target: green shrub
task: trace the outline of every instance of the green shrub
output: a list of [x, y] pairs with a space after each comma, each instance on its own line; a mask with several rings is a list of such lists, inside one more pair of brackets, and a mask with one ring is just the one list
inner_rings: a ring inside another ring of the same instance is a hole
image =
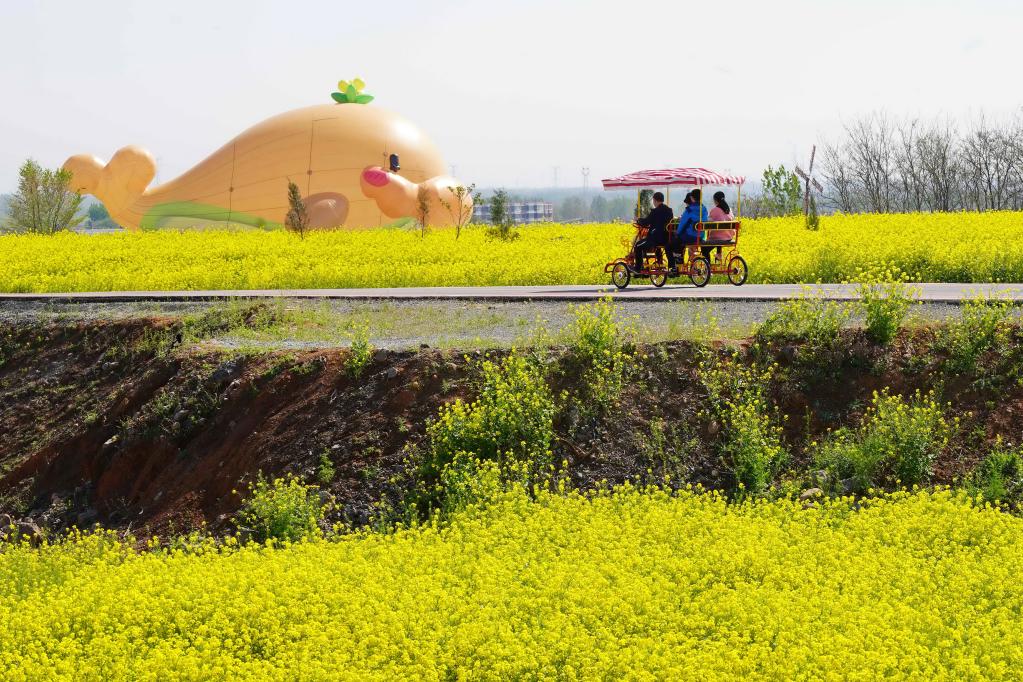
[[882, 393], [875, 393], [859, 427], [854, 430], [844, 428], [832, 433], [821, 447], [817, 455], [818, 464], [830, 471], [835, 480], [848, 480], [851, 491], [862, 493], [873, 487], [884, 484], [909, 486], [922, 483], [929, 478], [934, 460], [947, 444], [953, 428], [945, 419], [941, 407], [934, 399], [933, 392], [923, 395], [919, 391], [908, 401], [900, 396], [891, 396], [886, 388]]
[[295, 541], [317, 537], [320, 533], [319, 522], [323, 519], [325, 511], [315, 487], [306, 485], [292, 475], [269, 482], [261, 474], [257, 481], [250, 486], [248, 498], [244, 502], [237, 516], [237, 524], [252, 531], [255, 540], [262, 542], [269, 540]]
[[1011, 448], [999, 443], [981, 462], [973, 473], [967, 487], [973, 495], [982, 497], [983, 501], [993, 504], [1007, 503], [1014, 507], [1018, 506], [1023, 494], [1023, 447]]
[[622, 320], [618, 308], [608, 297], [592, 304], [573, 306], [574, 319], [568, 330], [568, 354], [572, 370], [580, 379], [580, 406], [604, 411], [618, 403], [630, 372], [635, 366], [636, 329], [633, 323]]
[[349, 331], [350, 349], [346, 362], [346, 369], [352, 377], [359, 377], [372, 359], [373, 349], [369, 339], [369, 322], [359, 322], [352, 325]]
[[820, 349], [831, 347], [838, 338], [840, 332], [850, 315], [849, 306], [845, 303], [827, 300], [807, 289], [801, 297], [783, 302], [758, 328], [755, 335], [757, 339], [763, 341], [785, 340], [804, 341], [809, 348]]
[[217, 304], [198, 313], [186, 316], [182, 319], [181, 337], [185, 343], [196, 343], [227, 332], [247, 327], [253, 319], [270, 317], [276, 311], [273, 307], [264, 303], [251, 303], [241, 299], [223, 304]]
[[329, 451], [324, 451], [320, 456], [320, 460], [317, 469], [317, 478], [320, 483], [326, 485], [333, 481], [337, 472], [334, 464], [329, 455]]
[[880, 344], [888, 344], [895, 338], [915, 298], [919, 292], [918, 288], [908, 286], [909, 276], [896, 269], [885, 267], [861, 271], [856, 278], [858, 284], [857, 291], [865, 318], [867, 337]]
[[461, 493], [469, 488], [464, 482], [472, 479], [480, 468], [480, 462], [493, 462], [503, 484], [516, 482], [528, 488], [545, 477], [552, 467], [551, 443], [553, 438], [554, 400], [541, 368], [514, 351], [500, 362], [485, 358], [480, 365], [480, 384], [477, 399], [470, 403], [459, 399], [442, 407], [437, 418], [427, 428], [427, 448], [418, 467], [418, 483], [413, 502], [422, 514], [438, 508], [447, 510], [456, 507], [454, 493], [450, 499], [446, 487], [458, 480]]
[[781, 440], [781, 429], [776, 423], [766, 392], [775, 368], [762, 369], [754, 365], [742, 365], [734, 358], [717, 364], [702, 372], [701, 378], [709, 394], [711, 406], [717, 418], [721, 421], [722, 439], [722, 453], [735, 478], [740, 492], [759, 495], [767, 490], [786, 456]]
[[1011, 328], [1010, 316], [1012, 311], [1012, 301], [990, 297], [975, 297], [962, 305], [960, 318], [949, 322], [945, 338], [939, 340], [938, 345], [947, 352], [949, 369], [956, 371], [971, 371], [982, 354], [1007, 342]]

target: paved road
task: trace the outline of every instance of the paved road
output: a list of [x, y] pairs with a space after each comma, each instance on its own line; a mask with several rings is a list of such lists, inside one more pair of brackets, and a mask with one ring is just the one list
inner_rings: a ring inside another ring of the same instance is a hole
[[[525, 300], [591, 300], [610, 295], [619, 299], [652, 301], [659, 300], [776, 301], [798, 296], [805, 290], [801, 284], [749, 284], [739, 287], [726, 284], [696, 288], [690, 285], [668, 285], [659, 289], [646, 285], [633, 285], [620, 292], [610, 285], [514, 286], [480, 287], [424, 287], [402, 288], [256, 290], [158, 291], [128, 291], [42, 294], [0, 294], [0, 301], [107, 302], [162, 301], [193, 301], [244, 298], [353, 299], [488, 300], [520, 301]], [[1023, 284], [982, 284], [929, 283], [921, 285], [921, 300], [932, 302], [957, 303], [980, 294], [1002, 295], [1017, 301], [1023, 301]], [[811, 287], [826, 299], [847, 300], [856, 298], [854, 285], [824, 284]]]

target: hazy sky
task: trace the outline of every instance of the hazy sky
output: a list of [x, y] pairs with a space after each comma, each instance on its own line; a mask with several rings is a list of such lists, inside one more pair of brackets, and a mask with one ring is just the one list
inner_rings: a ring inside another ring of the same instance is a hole
[[650, 167], [687, 164], [757, 176], [766, 164], [803, 159], [818, 136], [835, 134], [844, 120], [879, 109], [898, 115], [963, 117], [982, 109], [1002, 117], [1020, 111], [1019, 69], [1023, 62], [1023, 3], [1019, 0], [731, 0], [727, 2], [489, 1], [410, 2], [158, 0], [112, 2], [4, 0], [0, 3], [0, 192], [14, 188], [17, 167], [26, 156], [55, 167], [71, 154], [89, 152], [104, 158], [130, 142], [147, 147], [158, 160], [160, 182], [182, 173], [249, 125], [291, 108], [328, 101], [337, 79], [362, 76], [377, 105], [406, 115], [436, 141], [462, 181], [513, 187], [550, 185], [559, 165], [559, 186], [581, 185], [580, 167], [589, 166], [591, 187], [602, 177]]

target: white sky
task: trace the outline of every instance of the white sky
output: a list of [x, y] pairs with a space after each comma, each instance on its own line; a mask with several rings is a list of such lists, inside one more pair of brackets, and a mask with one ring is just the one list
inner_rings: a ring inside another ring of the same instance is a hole
[[0, 15], [0, 191], [13, 190], [18, 164], [28, 156], [55, 167], [71, 154], [89, 152], [108, 159], [117, 148], [132, 143], [147, 147], [158, 160], [160, 182], [180, 174], [250, 125], [284, 110], [327, 101], [338, 79], [362, 76], [377, 105], [406, 115], [436, 141], [462, 181], [513, 187], [551, 185], [554, 166], [560, 166], [559, 186], [581, 185], [580, 167], [591, 167], [590, 187], [602, 177], [663, 165], [691, 165], [757, 176], [765, 165], [804, 159], [820, 135], [834, 135], [844, 120], [879, 109], [895, 115], [963, 117], [980, 110], [1002, 117], [1021, 110], [1019, 71], [1023, 63], [1023, 0], [731, 0], [727, 2], [491, 1], [408, 2], [179, 0], [65, 1], [1, 0]]

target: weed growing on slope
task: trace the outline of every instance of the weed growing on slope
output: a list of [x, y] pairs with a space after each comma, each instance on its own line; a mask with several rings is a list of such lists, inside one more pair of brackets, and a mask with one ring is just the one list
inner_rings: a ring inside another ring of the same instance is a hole
[[330, 457], [329, 450], [325, 450], [320, 456], [316, 474], [317, 479], [321, 484], [326, 485], [333, 481], [336, 475], [336, 468]]
[[880, 344], [888, 344], [895, 338], [909, 311], [920, 291], [919, 287], [912, 287], [907, 284], [910, 280], [909, 276], [896, 268], [885, 266], [868, 268], [859, 272], [855, 280], [858, 284], [857, 291], [860, 298], [859, 304], [864, 313], [867, 337]]
[[211, 379], [212, 368], [204, 366], [201, 372], [187, 376], [181, 384], [168, 384], [160, 388], [149, 402], [139, 411], [122, 419], [121, 430], [124, 435], [132, 434], [146, 438], [153, 438], [159, 434], [182, 442], [203, 425], [217, 410], [223, 401], [223, 397], [217, 390]]
[[372, 359], [373, 349], [369, 339], [369, 325], [365, 322], [353, 323], [349, 331], [350, 351], [346, 360], [346, 369], [352, 377], [359, 377]]
[[800, 341], [805, 343], [807, 349], [820, 350], [831, 348], [836, 341], [843, 326], [848, 321], [851, 312], [847, 304], [840, 302], [827, 300], [807, 288], [800, 297], [782, 302], [778, 307], [760, 326], [755, 333], [755, 338], [760, 341]]
[[734, 476], [741, 494], [761, 495], [767, 490], [786, 456], [781, 439], [781, 429], [774, 418], [775, 412], [767, 397], [767, 388], [776, 367], [761, 368], [755, 364], [744, 365], [736, 356], [712, 364], [700, 374], [708, 394], [714, 415], [722, 422], [722, 453]]
[[1012, 301], [988, 296], [979, 296], [971, 299], [963, 304], [960, 318], [948, 320], [945, 336], [938, 339], [937, 345], [947, 353], [947, 368], [955, 372], [969, 371], [975, 368], [978, 360], [983, 353], [1007, 344], [1011, 330], [1010, 316], [1012, 311]]
[[697, 438], [686, 430], [660, 417], [655, 417], [649, 421], [649, 432], [637, 432], [638, 448], [644, 459], [655, 468], [648, 473], [659, 473], [659, 481], [668, 483], [683, 481], [688, 473], [687, 466], [689, 457], [699, 445]]
[[228, 302], [208, 308], [200, 313], [184, 317], [182, 321], [181, 337], [184, 342], [193, 343], [208, 339], [233, 329], [257, 325], [261, 327], [269, 324], [277, 309], [266, 304], [242, 300]]
[[[123, 349], [121, 355], [124, 360], [139, 356], [146, 356], [160, 358], [167, 356], [180, 340], [179, 330], [172, 328], [161, 328], [147, 327], [142, 334], [129, 348]], [[118, 354], [116, 348], [110, 356], [116, 358]]]
[[450, 511], [463, 505], [471, 496], [471, 481], [478, 479], [488, 486], [495, 472], [503, 485], [516, 483], [528, 489], [543, 480], [552, 468], [553, 421], [555, 413], [554, 399], [541, 367], [514, 351], [500, 362], [485, 357], [479, 365], [480, 378], [477, 398], [470, 403], [459, 399], [442, 407], [437, 417], [427, 428], [427, 445], [418, 462], [412, 503], [421, 515], [437, 510]]
[[1023, 447], [1009, 447], [999, 441], [996, 446], [980, 463], [973, 473], [966, 487], [972, 495], [978, 496], [985, 502], [992, 504], [1004, 503], [1016, 509], [1023, 500]]
[[237, 515], [237, 524], [252, 531], [254, 539], [260, 542], [271, 540], [294, 541], [319, 537], [320, 531], [319, 522], [323, 519], [325, 510], [315, 487], [303, 484], [299, 479], [291, 475], [269, 481], [260, 475], [257, 481], [249, 487], [249, 493]]
[[602, 413], [617, 403], [636, 361], [636, 330], [634, 321], [622, 319], [618, 308], [610, 299], [606, 298], [592, 304], [573, 306], [574, 319], [567, 332], [566, 372], [579, 377], [579, 394], [574, 397], [581, 413], [586, 414]]
[[923, 483], [930, 477], [933, 461], [946, 446], [957, 422], [950, 423], [945, 419], [942, 407], [936, 402], [933, 392], [927, 394], [915, 393], [909, 400], [885, 390], [879, 393], [875, 393], [859, 427], [855, 430], [844, 428], [831, 433], [821, 445], [817, 455], [818, 465], [828, 470], [833, 481], [845, 481], [850, 492], [864, 493], [874, 486], [909, 486]]

